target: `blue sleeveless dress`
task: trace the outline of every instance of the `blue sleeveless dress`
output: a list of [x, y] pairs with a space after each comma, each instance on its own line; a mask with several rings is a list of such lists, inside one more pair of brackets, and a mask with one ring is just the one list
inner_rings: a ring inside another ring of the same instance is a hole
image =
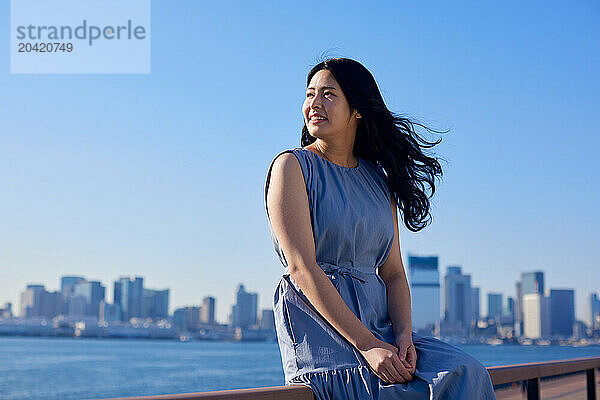
[[[290, 275], [286, 259], [273, 232], [269, 218], [269, 227], [275, 250], [285, 270], [274, 293], [273, 306], [277, 338], [281, 354], [286, 384], [302, 384], [312, 389], [316, 399], [455, 399], [496, 399], [489, 375], [481, 363], [458, 348], [437, 339], [411, 333], [417, 354], [417, 367], [412, 382], [391, 384], [380, 380], [370, 368], [363, 357], [314, 307]], [[378, 268], [385, 262], [392, 246], [394, 231], [391, 197], [382, 168], [360, 157], [358, 167], [342, 167], [305, 148], [294, 148], [280, 152], [273, 160], [283, 153], [292, 152], [298, 160], [305, 180], [316, 251], [316, 260], [350, 309], [377, 338], [394, 345], [393, 329], [388, 313], [385, 283], [378, 273]], [[265, 208], [271, 171], [273, 161], [268, 169], [265, 189]]]

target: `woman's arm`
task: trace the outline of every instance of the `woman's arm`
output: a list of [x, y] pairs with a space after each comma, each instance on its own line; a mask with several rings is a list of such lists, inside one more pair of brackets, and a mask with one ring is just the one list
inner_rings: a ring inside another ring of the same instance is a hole
[[329, 279], [316, 262], [315, 247], [306, 188], [301, 168], [295, 156], [285, 152], [274, 161], [267, 196], [267, 205], [272, 228], [286, 259], [291, 276], [314, 307], [335, 329], [363, 354], [374, 371], [382, 380], [393, 382], [401, 382], [412, 379], [404, 368], [397, 354], [397, 348], [377, 339], [349, 308]]
[[358, 349], [365, 348], [374, 336], [370, 331], [356, 316], [348, 307], [330, 280], [316, 262], [315, 247], [306, 188], [300, 166], [295, 156], [289, 153], [284, 153], [275, 160], [272, 169], [270, 183], [267, 193], [267, 203], [271, 225], [288, 264], [290, 275], [316, 309], [351, 343]]
[[412, 341], [411, 300], [410, 290], [402, 260], [399, 243], [399, 237], [397, 213], [397, 207], [394, 199], [392, 196], [391, 205], [393, 214], [394, 228], [394, 237], [391, 250], [386, 261], [379, 269], [379, 274], [385, 283], [387, 292], [388, 310], [394, 333], [396, 343], [400, 350], [400, 358], [408, 361], [411, 366], [411, 374], [416, 366], [416, 353]]

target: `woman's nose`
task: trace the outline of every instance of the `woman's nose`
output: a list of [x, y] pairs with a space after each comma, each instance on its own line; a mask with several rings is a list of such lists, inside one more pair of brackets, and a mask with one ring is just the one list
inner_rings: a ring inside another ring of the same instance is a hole
[[310, 103], [310, 108], [321, 107], [321, 101], [320, 96], [316, 95], [314, 95]]

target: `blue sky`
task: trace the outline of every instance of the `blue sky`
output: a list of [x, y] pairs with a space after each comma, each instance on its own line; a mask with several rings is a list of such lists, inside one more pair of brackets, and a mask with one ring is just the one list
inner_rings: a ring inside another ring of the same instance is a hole
[[270, 309], [274, 290], [282, 272], [270, 240], [263, 201], [264, 180], [270, 161], [279, 151], [299, 145], [306, 74], [322, 53], [359, 59], [374, 74], [389, 108], [440, 130], [450, 129], [435, 152], [446, 159], [444, 177], [433, 201], [433, 224], [417, 235], [401, 227], [402, 255], [439, 255], [443, 275], [448, 265], [461, 265], [485, 296], [491, 291], [514, 295], [514, 284], [522, 271], [545, 270], [547, 288], [576, 288], [578, 318], [583, 316], [584, 297], [600, 288], [598, 236], [600, 229], [597, 165], [600, 87], [600, 6], [595, 2], [497, 2], [488, 4], [428, 2], [393, 2], [369, 5], [362, 2], [334, 1], [306, 4], [230, 2], [209, 4], [188, 1], [152, 3], [152, 62], [150, 75], [10, 74], [9, 2], [0, 3], [0, 33], [7, 39], [0, 42], [0, 180], [4, 186], [0, 198], [0, 302], [12, 301], [18, 309], [20, 291], [29, 283], [39, 282], [57, 290], [61, 274], [77, 274], [106, 283], [112, 296], [112, 281], [122, 275], [143, 275], [149, 288], [171, 288], [171, 308], [200, 302], [206, 294], [217, 297], [217, 318], [225, 322], [238, 282], [259, 293], [259, 307]]

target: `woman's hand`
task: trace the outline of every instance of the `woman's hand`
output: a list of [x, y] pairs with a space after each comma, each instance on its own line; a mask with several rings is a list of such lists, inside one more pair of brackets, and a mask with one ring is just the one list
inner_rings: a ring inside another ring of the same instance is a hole
[[405, 383], [412, 380], [412, 376], [400, 359], [399, 356], [399, 348], [373, 337], [370, 343], [365, 346], [364, 349], [359, 349], [369, 366], [380, 379], [388, 383]]
[[416, 364], [417, 358], [416, 350], [412, 341], [412, 332], [409, 331], [396, 336], [395, 343], [398, 349], [398, 356], [405, 366], [411, 375], [415, 372], [416, 368]]

